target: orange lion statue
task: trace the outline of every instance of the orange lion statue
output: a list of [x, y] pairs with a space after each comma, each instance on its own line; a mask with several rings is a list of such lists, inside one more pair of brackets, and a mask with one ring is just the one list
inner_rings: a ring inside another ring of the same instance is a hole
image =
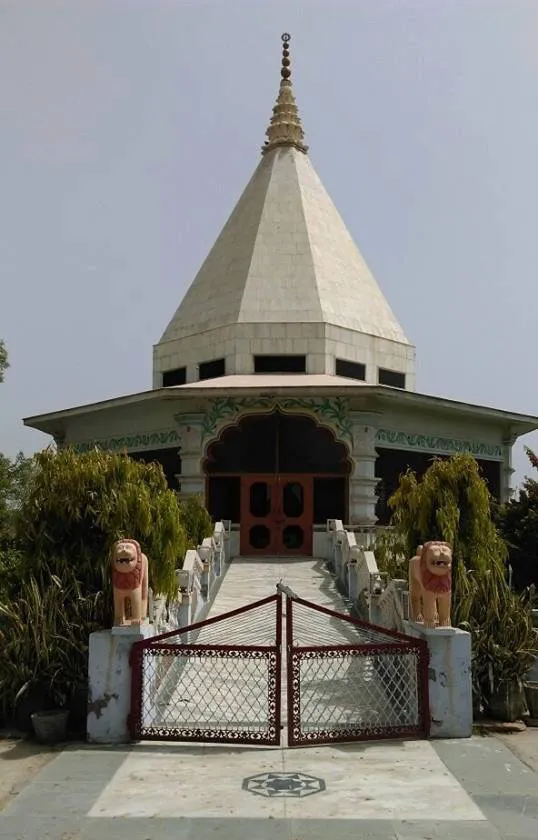
[[148, 561], [146, 555], [142, 553], [140, 544], [135, 539], [123, 539], [115, 543], [112, 552], [112, 575], [114, 606], [114, 626], [135, 625], [140, 625], [147, 616], [148, 600]]
[[440, 541], [430, 541], [418, 547], [416, 555], [409, 562], [409, 590], [411, 619], [418, 622], [424, 621], [424, 627], [451, 627], [452, 549], [448, 543]]

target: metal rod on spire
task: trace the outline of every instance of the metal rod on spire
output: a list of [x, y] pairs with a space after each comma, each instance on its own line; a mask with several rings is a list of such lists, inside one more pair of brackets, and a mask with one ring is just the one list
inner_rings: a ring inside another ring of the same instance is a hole
[[279, 146], [291, 146], [305, 153], [309, 149], [304, 143], [304, 134], [298, 110], [292, 88], [291, 77], [289, 44], [291, 36], [286, 32], [282, 36], [282, 53], [281, 78], [279, 91], [269, 126], [266, 132], [267, 140], [262, 148], [262, 155]]

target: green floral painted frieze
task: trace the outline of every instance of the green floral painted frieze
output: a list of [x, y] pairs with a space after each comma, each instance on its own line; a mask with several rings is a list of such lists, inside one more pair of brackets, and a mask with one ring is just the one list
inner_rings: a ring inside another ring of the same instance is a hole
[[334, 398], [289, 398], [247, 397], [241, 398], [229, 397], [227, 398], [217, 398], [213, 400], [205, 415], [202, 428], [204, 441], [215, 436], [220, 428], [228, 422], [232, 422], [237, 417], [246, 412], [269, 411], [276, 409], [286, 412], [306, 412], [315, 416], [318, 422], [332, 425], [341, 439], [352, 442], [352, 434], [348, 414], [348, 404], [346, 399], [340, 397]]
[[139, 451], [170, 447], [180, 445], [180, 440], [179, 431], [172, 429], [168, 429], [151, 432], [127, 434], [119, 437], [111, 437], [103, 439], [98, 439], [72, 444], [73, 449], [79, 453], [87, 452], [97, 447], [105, 451], [117, 452], [118, 451]]
[[502, 446], [498, 444], [489, 444], [478, 441], [454, 439], [432, 435], [423, 435], [384, 429], [378, 429], [376, 436], [376, 444], [381, 446], [398, 447], [409, 449], [414, 449], [445, 454], [469, 453], [476, 457], [483, 457], [495, 459], [502, 459], [503, 455]]

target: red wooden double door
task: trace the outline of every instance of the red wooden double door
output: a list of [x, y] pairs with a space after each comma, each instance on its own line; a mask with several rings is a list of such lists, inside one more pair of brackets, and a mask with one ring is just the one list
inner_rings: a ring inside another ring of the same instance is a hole
[[243, 556], [260, 554], [280, 556], [301, 555], [312, 556], [313, 524], [313, 475], [286, 475], [247, 475], [241, 477], [241, 512], [240, 551]]

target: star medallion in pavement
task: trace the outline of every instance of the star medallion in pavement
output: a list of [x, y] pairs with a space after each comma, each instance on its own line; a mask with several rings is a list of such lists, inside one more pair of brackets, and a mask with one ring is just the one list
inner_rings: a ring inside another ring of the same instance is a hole
[[268, 772], [249, 777], [243, 780], [242, 788], [255, 794], [268, 797], [291, 797], [302, 798], [325, 790], [325, 783], [322, 779], [302, 773], [272, 773]]

